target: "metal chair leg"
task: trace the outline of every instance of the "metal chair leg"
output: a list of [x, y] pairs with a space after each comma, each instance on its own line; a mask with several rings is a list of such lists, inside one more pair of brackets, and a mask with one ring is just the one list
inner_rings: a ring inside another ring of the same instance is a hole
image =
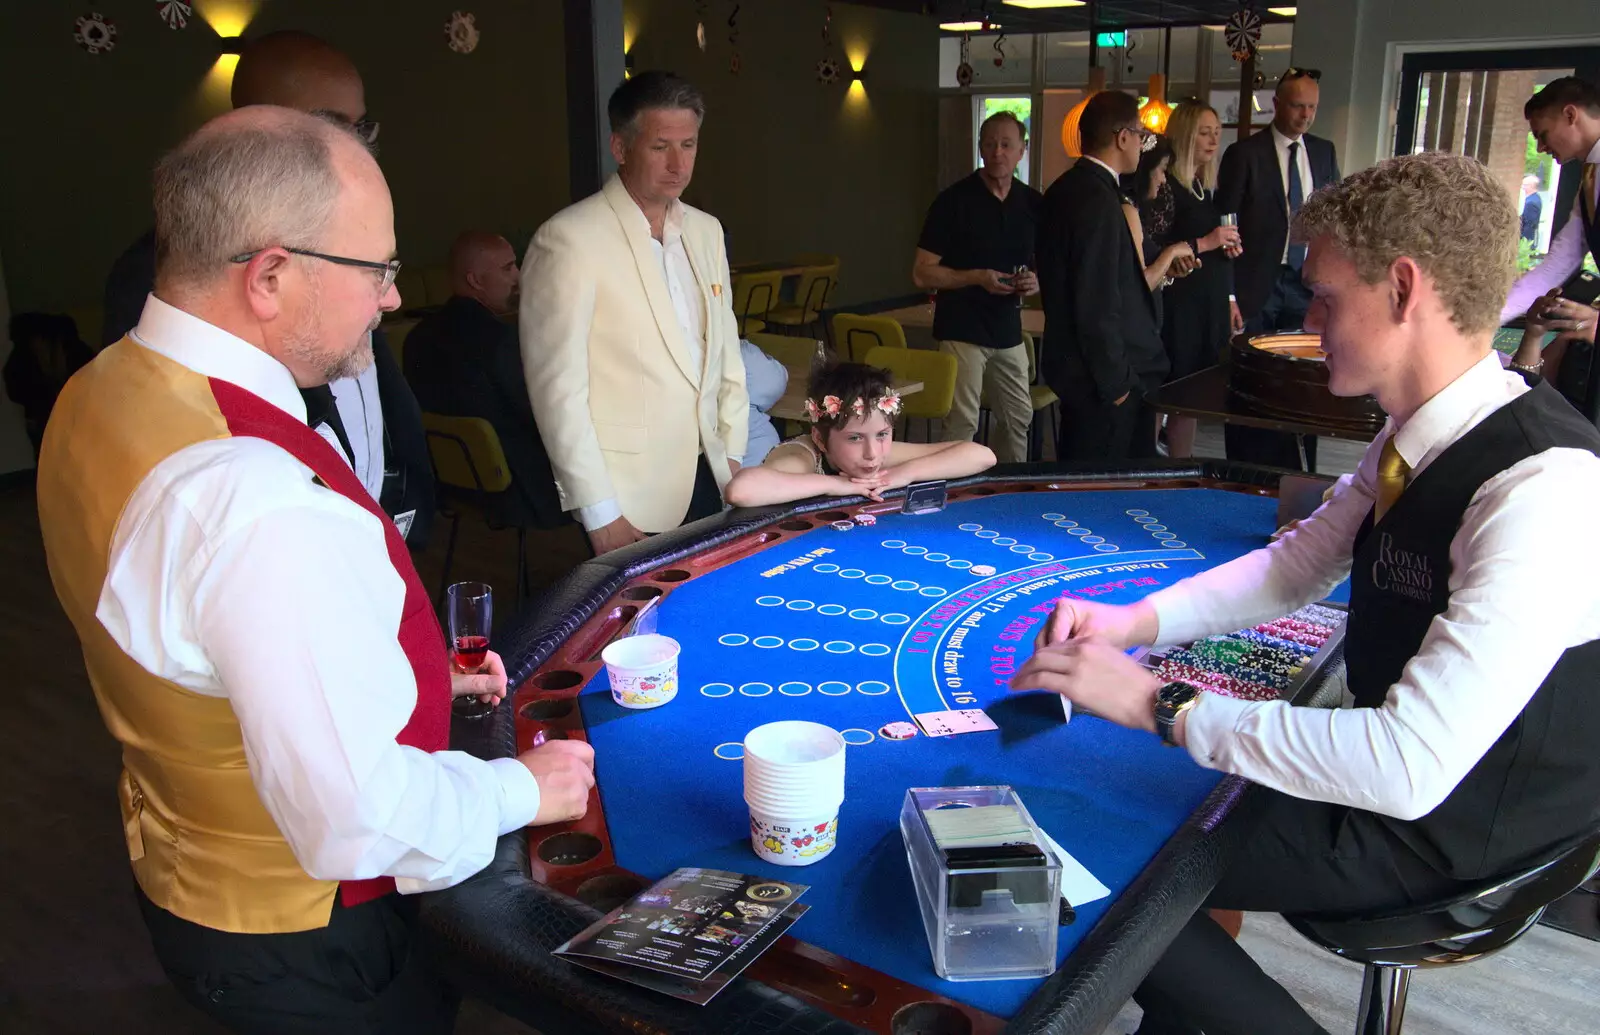
[[1401, 1035], [1411, 968], [1379, 966], [1369, 964], [1364, 969], [1362, 990], [1355, 1035]]

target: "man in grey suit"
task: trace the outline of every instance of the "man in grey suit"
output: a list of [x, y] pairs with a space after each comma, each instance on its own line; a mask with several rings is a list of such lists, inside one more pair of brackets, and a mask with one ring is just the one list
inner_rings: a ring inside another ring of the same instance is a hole
[[[1318, 109], [1320, 71], [1290, 67], [1276, 85], [1274, 119], [1267, 128], [1230, 146], [1222, 157], [1215, 203], [1221, 212], [1237, 214], [1243, 253], [1234, 259], [1235, 297], [1230, 300], [1233, 328], [1254, 334], [1300, 328], [1311, 298], [1300, 277], [1307, 246], [1289, 243], [1289, 223], [1311, 193], [1341, 178], [1333, 142], [1308, 133]], [[1302, 467], [1299, 449], [1292, 435], [1230, 425], [1225, 433], [1229, 458], [1294, 468]], [[1314, 469], [1315, 439], [1306, 439], [1306, 463]]]

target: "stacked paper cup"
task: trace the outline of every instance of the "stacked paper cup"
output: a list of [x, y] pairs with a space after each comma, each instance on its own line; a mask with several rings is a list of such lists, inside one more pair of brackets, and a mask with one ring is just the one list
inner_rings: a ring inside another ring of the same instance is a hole
[[769, 723], [749, 731], [744, 742], [744, 796], [749, 807], [752, 848], [761, 859], [781, 865], [802, 866], [817, 862], [832, 852], [836, 842], [838, 814], [844, 797], [845, 742], [838, 731], [821, 724], [792, 720]]

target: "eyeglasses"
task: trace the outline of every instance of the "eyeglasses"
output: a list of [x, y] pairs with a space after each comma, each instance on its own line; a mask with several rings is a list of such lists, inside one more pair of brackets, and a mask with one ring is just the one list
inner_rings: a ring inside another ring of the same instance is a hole
[[1280, 83], [1300, 78], [1309, 78], [1315, 81], [1321, 81], [1321, 69], [1296, 68], [1292, 66], [1287, 68], [1280, 78]]
[[[397, 258], [386, 262], [359, 259], [322, 253], [310, 250], [283, 246], [283, 250], [293, 254], [317, 259], [338, 265], [384, 272], [378, 294], [380, 298], [385, 295], [393, 284], [402, 264]], [[232, 257], [230, 261], [234, 263], [247, 263], [266, 249], [259, 249]]]
[[315, 116], [348, 129], [369, 148], [375, 145], [381, 126], [380, 122], [364, 117], [354, 122], [342, 113], [328, 109], [319, 109], [311, 113]]

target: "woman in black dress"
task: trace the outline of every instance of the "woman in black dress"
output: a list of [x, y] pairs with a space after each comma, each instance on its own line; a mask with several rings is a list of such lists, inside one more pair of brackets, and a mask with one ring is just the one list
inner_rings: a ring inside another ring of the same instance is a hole
[[[1221, 216], [1213, 201], [1221, 139], [1221, 122], [1213, 108], [1191, 100], [1175, 107], [1166, 132], [1174, 153], [1168, 180], [1173, 201], [1172, 221], [1163, 242], [1187, 241], [1200, 262], [1197, 270], [1169, 285], [1164, 292], [1162, 334], [1171, 365], [1169, 380], [1177, 380], [1221, 361], [1230, 335], [1229, 297], [1232, 285], [1231, 257], [1240, 253], [1238, 228], [1220, 226]], [[1192, 418], [1169, 418], [1167, 425], [1168, 455], [1181, 458], [1192, 454], [1196, 425]]]

